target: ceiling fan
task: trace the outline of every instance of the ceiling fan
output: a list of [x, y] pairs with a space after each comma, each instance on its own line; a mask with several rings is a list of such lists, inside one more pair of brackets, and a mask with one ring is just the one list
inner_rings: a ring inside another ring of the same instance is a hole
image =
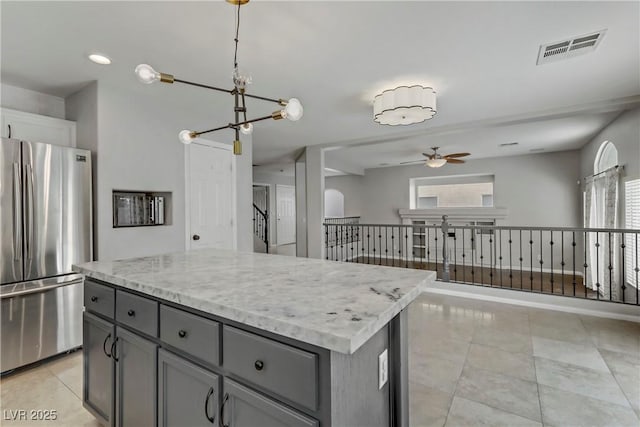
[[440, 147], [432, 147], [433, 152], [432, 154], [422, 153], [426, 158], [426, 161], [422, 160], [403, 162], [399, 164], [425, 163], [425, 165], [434, 168], [438, 168], [444, 166], [445, 163], [460, 164], [465, 163], [465, 161], [458, 158], [463, 157], [470, 156], [470, 153], [455, 153], [444, 155], [439, 154], [437, 151]]

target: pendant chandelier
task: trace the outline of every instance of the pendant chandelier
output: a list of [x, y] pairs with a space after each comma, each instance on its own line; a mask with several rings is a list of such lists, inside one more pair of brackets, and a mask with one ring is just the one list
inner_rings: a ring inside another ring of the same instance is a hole
[[[288, 100], [280, 99], [274, 99], [247, 93], [246, 88], [251, 82], [251, 76], [240, 71], [237, 60], [239, 28], [240, 24], [240, 6], [249, 2], [249, 0], [226, 0], [227, 2], [237, 6], [234, 64], [232, 77], [234, 85], [234, 89], [226, 89], [179, 79], [170, 74], [162, 73], [155, 70], [148, 64], [140, 64], [134, 69], [139, 81], [145, 84], [150, 84], [158, 81], [171, 84], [180, 83], [230, 94], [234, 97], [234, 122], [226, 125], [202, 131], [182, 130], [178, 136], [180, 141], [185, 144], [189, 144], [196, 138], [201, 135], [225, 129], [233, 129], [235, 133], [235, 139], [233, 143], [233, 153], [239, 156], [242, 152], [240, 133], [248, 135], [253, 132], [253, 123], [269, 119], [278, 120], [285, 118], [295, 122], [303, 116], [303, 107], [298, 99], [292, 98]], [[248, 120], [245, 98], [252, 98], [275, 103], [283, 107], [269, 115]]]

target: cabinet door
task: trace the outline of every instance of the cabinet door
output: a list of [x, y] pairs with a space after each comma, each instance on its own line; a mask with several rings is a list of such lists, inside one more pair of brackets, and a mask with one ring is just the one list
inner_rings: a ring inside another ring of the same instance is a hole
[[216, 374], [199, 367], [161, 348], [158, 353], [158, 410], [159, 427], [193, 427], [209, 425], [218, 425], [218, 405], [220, 393], [219, 378]]
[[220, 414], [223, 427], [315, 427], [319, 425], [318, 421], [303, 415], [236, 382], [224, 378], [224, 396]]
[[143, 338], [120, 327], [116, 327], [116, 343], [113, 356], [116, 362], [116, 391], [115, 395], [116, 403], [116, 427], [145, 426], [156, 426], [156, 381], [157, 367], [156, 344]]
[[3, 108], [0, 112], [1, 113], [2, 129], [1, 133], [3, 137], [8, 137], [10, 128], [11, 138], [32, 142], [38, 142], [71, 147], [76, 147], [76, 123], [71, 121], [8, 109]]
[[113, 418], [114, 380], [114, 364], [110, 354], [110, 350], [115, 331], [113, 325], [93, 315], [84, 312], [83, 317], [83, 356], [84, 362], [83, 367], [84, 371], [83, 400], [84, 406], [105, 425], [111, 426]]

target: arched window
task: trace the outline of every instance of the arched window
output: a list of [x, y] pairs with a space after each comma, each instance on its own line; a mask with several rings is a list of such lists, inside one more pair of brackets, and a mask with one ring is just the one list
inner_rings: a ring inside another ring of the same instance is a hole
[[343, 193], [337, 190], [333, 189], [325, 189], [325, 218], [340, 218], [344, 217], [344, 197]]
[[599, 148], [595, 158], [594, 165], [594, 174], [598, 174], [617, 165], [618, 165], [618, 152], [614, 144], [609, 141], [605, 141]]

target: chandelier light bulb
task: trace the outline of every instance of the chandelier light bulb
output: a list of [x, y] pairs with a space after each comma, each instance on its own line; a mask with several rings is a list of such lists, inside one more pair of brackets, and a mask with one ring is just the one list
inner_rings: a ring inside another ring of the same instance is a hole
[[135, 68], [135, 72], [137, 77], [139, 81], [145, 84], [150, 84], [156, 82], [160, 80], [160, 73], [153, 69], [154, 68], [147, 64], [140, 64]]
[[179, 134], [178, 136], [180, 141], [181, 142], [186, 145], [190, 144], [195, 138], [194, 132], [189, 130], [182, 130]]
[[245, 135], [249, 135], [252, 134], [253, 130], [253, 125], [252, 123], [248, 123], [240, 126], [240, 132]]
[[303, 109], [302, 105], [299, 100], [295, 98], [291, 98], [282, 112], [282, 116], [286, 118], [291, 121], [298, 121], [303, 115]]

